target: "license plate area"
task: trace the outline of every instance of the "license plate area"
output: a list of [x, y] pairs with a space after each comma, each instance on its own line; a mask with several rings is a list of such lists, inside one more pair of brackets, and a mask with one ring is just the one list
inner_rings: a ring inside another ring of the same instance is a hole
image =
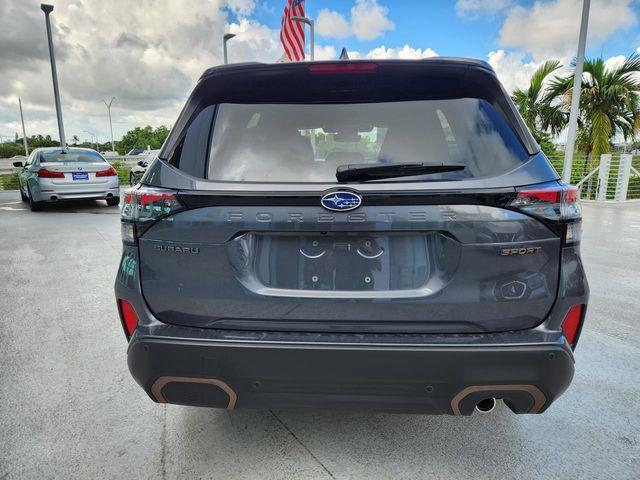
[[88, 180], [89, 178], [89, 174], [86, 172], [73, 172], [72, 174], [72, 178], [74, 181], [81, 180]]
[[431, 246], [438, 233], [397, 233], [397, 234], [358, 233], [295, 234], [246, 234], [234, 240], [230, 248], [230, 259], [240, 279], [256, 293], [315, 292], [413, 292], [413, 296], [422, 294], [431, 274]]

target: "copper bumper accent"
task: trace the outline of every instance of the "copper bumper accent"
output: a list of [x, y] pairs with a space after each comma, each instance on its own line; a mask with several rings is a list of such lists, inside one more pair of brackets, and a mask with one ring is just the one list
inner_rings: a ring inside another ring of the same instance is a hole
[[227, 410], [233, 410], [237, 400], [237, 396], [234, 390], [226, 383], [220, 380], [216, 379], [193, 377], [163, 376], [157, 379], [151, 387], [151, 391], [156, 400], [160, 403], [167, 403], [167, 402], [162, 393], [163, 387], [169, 383], [173, 382], [188, 383], [193, 383], [208, 384], [216, 386], [223, 390], [229, 396], [229, 402], [227, 406]]
[[461, 415], [459, 405], [462, 400], [469, 395], [476, 392], [493, 391], [521, 391], [526, 392], [533, 398], [534, 403], [528, 413], [534, 414], [540, 412], [546, 402], [546, 398], [542, 391], [538, 387], [531, 385], [484, 385], [482, 386], [471, 386], [464, 389], [454, 396], [451, 402], [451, 407], [455, 415]]

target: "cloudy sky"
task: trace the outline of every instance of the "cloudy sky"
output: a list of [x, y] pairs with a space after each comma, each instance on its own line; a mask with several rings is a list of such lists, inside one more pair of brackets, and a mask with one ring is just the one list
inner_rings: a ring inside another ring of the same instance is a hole
[[[66, 136], [87, 139], [92, 131], [104, 142], [108, 137], [108, 120], [102, 99], [116, 98], [112, 111], [116, 140], [133, 126], [172, 124], [199, 75], [207, 68], [222, 63], [221, 36], [228, 31], [239, 35], [229, 42], [230, 61], [276, 61], [282, 53], [277, 34], [284, 0], [57, 0], [52, 18]], [[490, 61], [508, 90], [525, 85], [538, 64], [551, 57], [568, 62], [575, 53], [582, 0], [412, 0], [306, 0], [306, 14], [316, 20], [316, 59], [332, 59], [345, 46], [353, 58], [418, 58], [436, 55], [475, 57]], [[0, 0], [0, 136], [11, 136], [20, 131], [18, 97], [22, 98], [28, 134], [57, 134], [43, 12], [39, 8], [40, 0]], [[587, 56], [603, 55], [612, 64], [637, 51], [640, 44], [640, 3], [636, 0], [592, 0]]]

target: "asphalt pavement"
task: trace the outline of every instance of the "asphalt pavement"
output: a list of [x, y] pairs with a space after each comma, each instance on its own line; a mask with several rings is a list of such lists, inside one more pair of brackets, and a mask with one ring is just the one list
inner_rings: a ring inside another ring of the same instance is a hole
[[0, 192], [0, 480], [30, 478], [79, 478], [354, 479], [392, 478], [481, 479], [585, 478], [640, 479], [640, 203], [621, 205], [584, 204], [583, 258], [591, 287], [591, 298], [585, 327], [576, 354], [576, 375], [570, 389], [543, 415], [513, 415], [502, 403], [492, 414], [455, 417], [347, 413], [323, 411], [227, 411], [154, 404], [130, 376], [126, 364], [126, 346], [114, 302], [113, 285], [121, 250], [118, 209], [99, 202], [61, 204], [37, 213], [29, 212], [16, 191]]

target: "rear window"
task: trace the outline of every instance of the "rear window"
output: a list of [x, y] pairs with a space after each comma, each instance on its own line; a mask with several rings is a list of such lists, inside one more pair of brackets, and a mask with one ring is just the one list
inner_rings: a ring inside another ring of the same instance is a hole
[[73, 163], [77, 162], [82, 163], [88, 163], [105, 162], [98, 152], [88, 150], [86, 151], [70, 150], [64, 153], [60, 150], [56, 150], [52, 151], [44, 151], [40, 153], [41, 157], [41, 163]]
[[404, 162], [422, 162], [464, 165], [464, 170], [436, 174], [390, 179], [381, 181], [415, 181], [460, 180], [498, 175], [515, 168], [528, 159], [529, 155], [519, 138], [496, 108], [486, 100], [474, 98], [372, 103], [334, 104], [245, 104], [225, 103], [218, 105], [210, 143], [207, 177], [211, 180], [237, 182], [336, 182], [336, 170], [340, 165], [357, 164], [390, 164]]

